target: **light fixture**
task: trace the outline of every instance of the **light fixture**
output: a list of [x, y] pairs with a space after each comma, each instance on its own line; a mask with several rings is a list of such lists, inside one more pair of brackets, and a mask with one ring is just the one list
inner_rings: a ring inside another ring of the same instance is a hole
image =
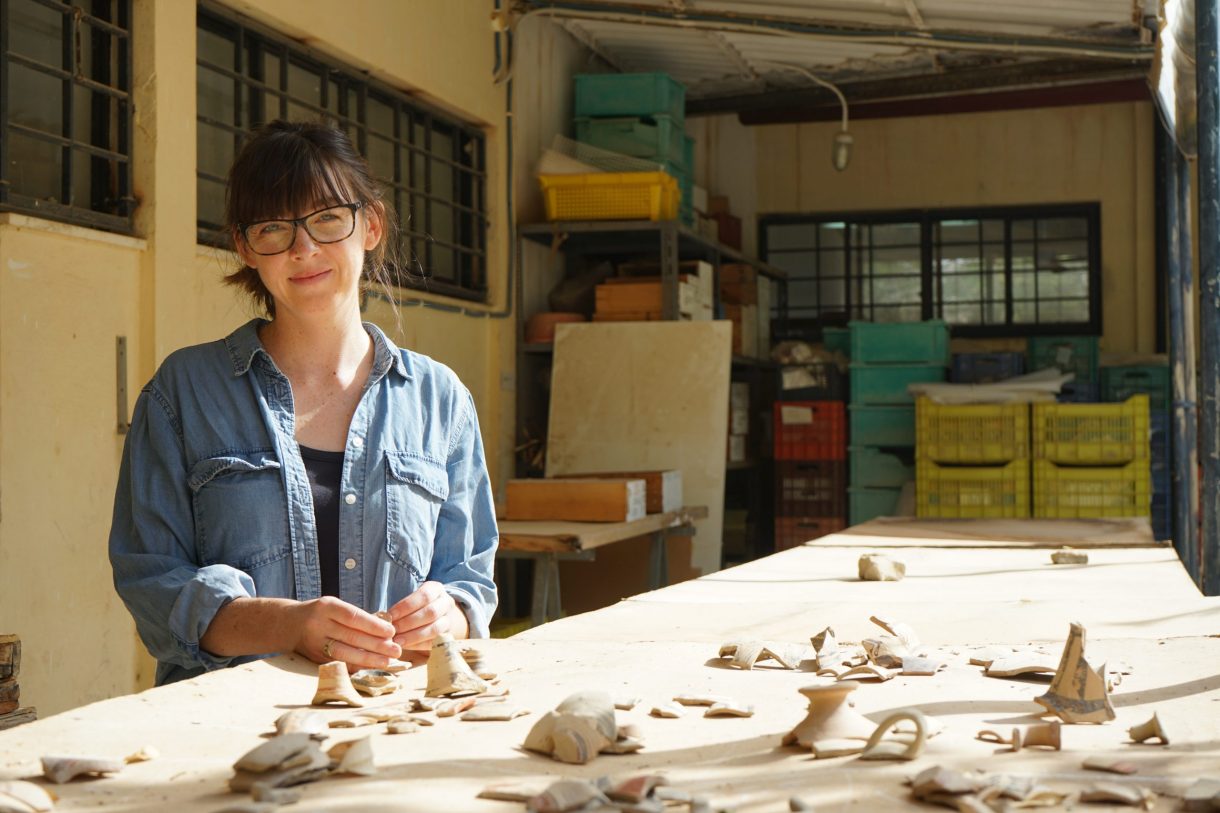
[[835, 94], [841, 106], [841, 130], [836, 135], [832, 144], [832, 164], [837, 171], [845, 171], [850, 161], [854, 139], [848, 131], [848, 106], [844, 95], [837, 86], [817, 76], [802, 66], [785, 63], [759, 60], [763, 64], [795, 71], [803, 75], [813, 82], [830, 90]]

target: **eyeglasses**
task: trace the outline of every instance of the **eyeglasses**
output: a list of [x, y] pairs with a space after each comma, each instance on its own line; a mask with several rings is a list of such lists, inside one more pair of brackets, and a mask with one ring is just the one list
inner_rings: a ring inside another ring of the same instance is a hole
[[364, 205], [363, 201], [333, 206], [316, 211], [300, 218], [259, 221], [241, 226], [241, 233], [251, 250], [260, 255], [273, 255], [285, 252], [296, 242], [297, 226], [303, 226], [313, 241], [319, 245], [339, 242], [354, 234], [356, 213]]

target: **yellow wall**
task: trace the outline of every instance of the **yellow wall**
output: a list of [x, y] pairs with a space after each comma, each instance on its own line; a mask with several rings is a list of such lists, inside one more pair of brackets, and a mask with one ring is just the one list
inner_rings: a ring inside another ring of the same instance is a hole
[[757, 213], [812, 212], [1032, 204], [1097, 201], [1101, 203], [1103, 351], [1151, 353], [1155, 346], [1153, 152], [1154, 111], [1150, 103], [1124, 103], [955, 115], [865, 120], [850, 123], [856, 143], [849, 168], [840, 174], [831, 167], [830, 148], [838, 122], [759, 127], [756, 135]]
[[[195, 245], [195, 4], [189, 0], [133, 0], [134, 123], [133, 163], [137, 238], [118, 237], [14, 215], [0, 215], [0, 628], [23, 638], [22, 704], [36, 706], [42, 716], [151, 683], [150, 663], [111, 584], [106, 544], [122, 438], [116, 431], [115, 335], [129, 336], [129, 403], [162, 358], [179, 346], [219, 338], [252, 315], [250, 304], [219, 284], [234, 259], [229, 253]], [[235, 0], [225, 5], [313, 48], [484, 128], [487, 140], [490, 298], [487, 304], [465, 304], [472, 316], [410, 306], [396, 319], [391, 306], [371, 300], [367, 317], [387, 328], [403, 344], [453, 366], [475, 395], [493, 482], [500, 489], [513, 461], [515, 318], [487, 318], [506, 309], [510, 226], [506, 218], [505, 88], [493, 83], [492, 3], [469, 0], [362, 0], [338, 6], [326, 0]], [[444, 297], [410, 291], [410, 298], [453, 305]]]

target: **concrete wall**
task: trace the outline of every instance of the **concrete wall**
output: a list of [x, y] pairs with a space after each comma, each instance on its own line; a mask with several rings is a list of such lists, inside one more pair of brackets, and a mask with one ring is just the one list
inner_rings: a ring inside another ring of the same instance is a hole
[[1103, 352], [1152, 353], [1155, 346], [1153, 151], [1154, 113], [1151, 103], [1123, 103], [939, 116], [862, 120], [849, 125], [856, 142], [850, 166], [841, 174], [831, 167], [830, 147], [838, 122], [768, 126], [757, 129], [757, 208], [759, 213], [872, 211], [890, 209], [1009, 205], [1098, 201], [1101, 205]]
[[[151, 684], [151, 665], [111, 584], [105, 549], [122, 438], [116, 430], [115, 336], [129, 337], [128, 409], [159, 361], [179, 346], [219, 338], [251, 316], [250, 305], [218, 282], [233, 265], [232, 254], [195, 245], [195, 3], [181, 0], [134, 0], [133, 45], [135, 108], [133, 158], [137, 237], [120, 237], [16, 215], [0, 215], [0, 632], [17, 632], [23, 638], [22, 704], [36, 706], [42, 716]], [[474, 393], [493, 481], [499, 489], [511, 469], [514, 426], [515, 319], [488, 317], [506, 311], [511, 230], [506, 203], [505, 86], [494, 84], [490, 0], [365, 0], [340, 7], [322, 0], [233, 0], [228, 6], [275, 30], [484, 128], [487, 140], [490, 302], [463, 305], [473, 316], [414, 306], [399, 309], [373, 299], [367, 314], [403, 343], [453, 366]], [[410, 298], [452, 306], [454, 300], [411, 291]], [[534, 100], [538, 109], [551, 102], [544, 93]], [[535, 41], [545, 47], [551, 30]], [[560, 53], [574, 50], [565, 38]]]

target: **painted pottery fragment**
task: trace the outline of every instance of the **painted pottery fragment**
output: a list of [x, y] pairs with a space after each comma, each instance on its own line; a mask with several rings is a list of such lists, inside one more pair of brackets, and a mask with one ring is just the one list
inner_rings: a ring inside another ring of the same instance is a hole
[[450, 635], [442, 633], [434, 640], [429, 656], [427, 668], [427, 687], [424, 695], [431, 697], [442, 697], [463, 694], [476, 694], [484, 692], [489, 688], [489, 684], [472, 671], [463, 655], [458, 643]]
[[863, 554], [858, 561], [858, 576], [861, 581], [899, 581], [905, 576], [906, 568], [905, 564], [886, 555], [873, 553], [874, 554]]
[[310, 705], [323, 705], [333, 703], [339, 703], [354, 707], [361, 707], [365, 705], [352, 683], [346, 664], [341, 661], [334, 661], [318, 666], [318, 686]]
[[399, 685], [397, 677], [391, 672], [386, 670], [370, 669], [363, 669], [351, 675], [351, 681], [356, 690], [361, 694], [372, 697], [378, 696], [395, 691]]
[[1103, 669], [1093, 669], [1084, 658], [1085, 638], [1085, 629], [1079, 622], [1072, 622], [1069, 635], [1057, 670], [1047, 693], [1033, 699], [1067, 723], [1103, 723], [1115, 719], [1115, 714], [1106, 689]]
[[524, 744], [526, 749], [549, 755], [558, 761], [574, 764], [585, 764], [601, 752], [625, 753], [640, 749], [643, 745], [626, 725], [620, 729], [615, 718], [615, 711], [609, 695], [600, 691], [582, 691], [570, 696], [536, 722], [527, 735]]
[[70, 756], [43, 756], [41, 760], [44, 777], [58, 784], [67, 782], [79, 776], [102, 776], [120, 772], [126, 763], [119, 760], [92, 757]]
[[[909, 708], [897, 711], [885, 718], [876, 728], [866, 744], [859, 758], [863, 760], [913, 760], [920, 754], [927, 739], [927, 728], [926, 721], [922, 713], [916, 709]], [[904, 737], [900, 740], [884, 738], [899, 722], [910, 721], [914, 726], [914, 737]]]

